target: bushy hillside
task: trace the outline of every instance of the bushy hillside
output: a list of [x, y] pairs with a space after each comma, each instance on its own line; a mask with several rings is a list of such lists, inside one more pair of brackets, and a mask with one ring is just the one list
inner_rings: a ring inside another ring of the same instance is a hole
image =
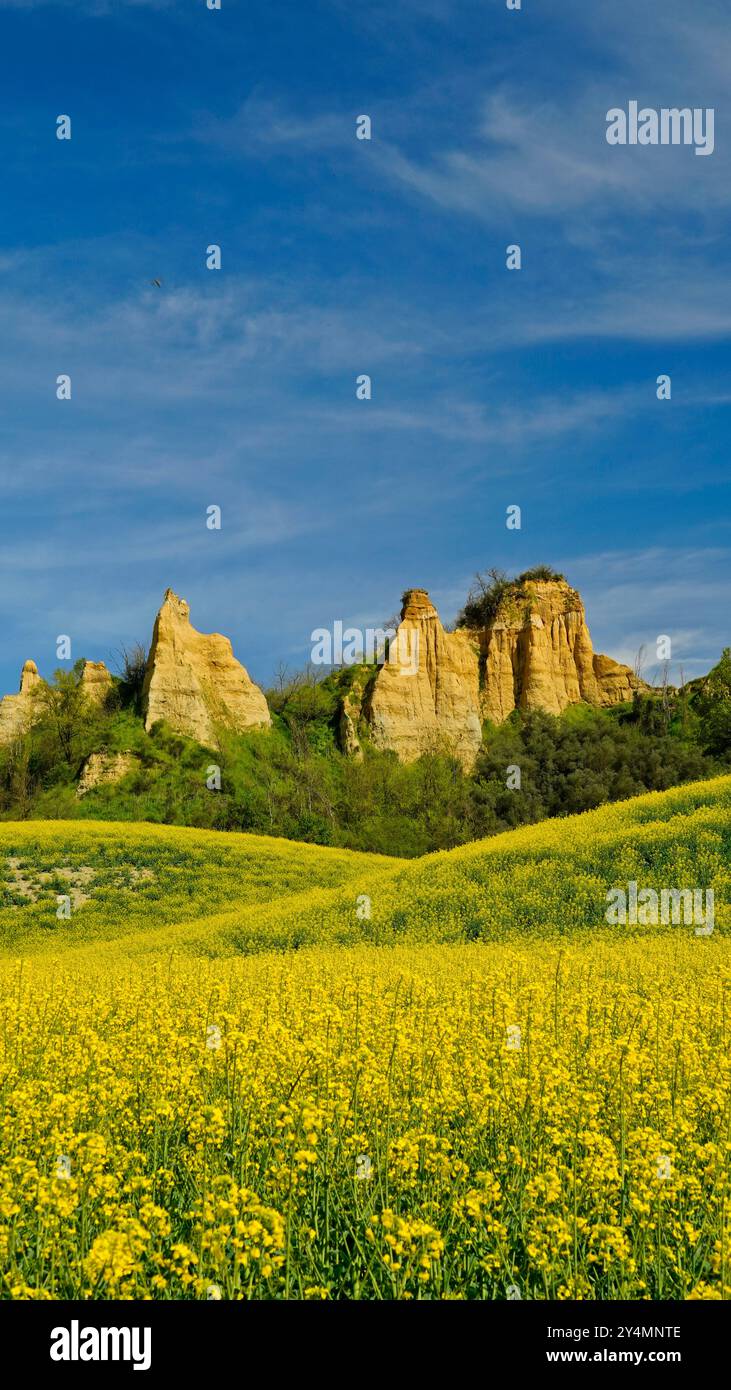
[[[160, 724], [148, 733], [124, 683], [115, 683], [106, 706], [88, 707], [73, 673], [59, 673], [58, 684], [45, 690], [49, 708], [23, 737], [0, 749], [0, 820], [77, 819], [141, 821], [249, 832], [410, 858], [463, 844], [519, 825], [583, 811], [615, 801], [713, 775], [727, 769], [731, 746], [724, 738], [727, 697], [723, 680], [705, 696], [638, 697], [633, 705], [605, 711], [577, 704], [558, 718], [538, 711], [513, 714], [501, 727], [486, 726], [483, 747], [470, 774], [446, 752], [435, 749], [406, 766], [393, 753], [375, 750], [362, 731], [363, 760], [346, 757], [338, 747], [339, 710], [350, 681], [367, 678], [367, 668], [347, 668], [321, 681], [296, 682], [269, 694], [274, 723], [272, 731], [233, 735], [222, 732], [220, 750], [208, 749]], [[113, 782], [100, 781], [80, 796], [87, 761], [92, 754], [101, 759], [126, 758], [124, 774]], [[507, 769], [520, 767], [520, 786], [508, 785]]]

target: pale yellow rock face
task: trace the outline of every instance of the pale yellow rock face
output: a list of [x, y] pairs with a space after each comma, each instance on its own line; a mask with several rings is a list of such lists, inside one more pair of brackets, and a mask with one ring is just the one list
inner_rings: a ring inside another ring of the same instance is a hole
[[239, 733], [257, 726], [270, 726], [271, 718], [264, 694], [250, 679], [245, 669], [234, 657], [229, 639], [218, 634], [201, 634], [190, 625], [188, 604], [168, 589], [155, 623], [143, 690], [143, 705], [147, 731], [159, 720], [166, 720], [175, 731], [187, 735], [208, 746], [217, 747], [218, 741], [216, 730], [220, 725]]
[[446, 632], [425, 590], [407, 591], [397, 638], [409, 645], [417, 634], [419, 659], [416, 675], [408, 674], [390, 661], [379, 670], [362, 710], [376, 747], [394, 750], [403, 761], [411, 761], [427, 750], [442, 748], [455, 754], [467, 769], [473, 765], [482, 740], [482, 722], [502, 723], [515, 708], [559, 714], [569, 705], [583, 701], [601, 707], [631, 699], [634, 690], [645, 688], [630, 669], [594, 652], [580, 595], [564, 581], [525, 581], [522, 595], [508, 594], [489, 629]]
[[610, 657], [599, 654], [594, 654], [594, 672], [599, 691], [601, 705], [606, 706], [631, 700], [635, 691], [648, 688], [645, 682], [639, 680], [631, 668], [615, 661]]
[[375, 747], [394, 750], [403, 761], [411, 761], [432, 748], [452, 752], [467, 768], [473, 763], [481, 741], [481, 730], [478, 650], [471, 636], [462, 632], [446, 633], [426, 591], [415, 589], [406, 593], [395, 644], [399, 659], [388, 661], [380, 668], [363, 709]]
[[77, 787], [76, 795], [80, 798], [100, 785], [117, 781], [133, 768], [139, 765], [139, 760], [134, 754], [126, 752], [109, 753], [95, 752], [90, 754], [83, 766]]
[[358, 703], [354, 703], [347, 695], [343, 700], [339, 718], [339, 736], [341, 749], [348, 756], [358, 761], [363, 759], [363, 751], [356, 731], [356, 721], [359, 715], [360, 707]]
[[602, 706], [630, 699], [633, 691], [641, 686], [631, 669], [594, 653], [581, 598], [565, 581], [526, 581], [524, 598], [509, 595], [498, 611], [495, 622], [482, 633], [474, 633], [485, 655], [480, 707], [484, 718], [500, 724], [516, 707], [559, 714], [569, 705], [581, 701]]
[[88, 700], [96, 704], [102, 704], [112, 687], [112, 678], [110, 673], [103, 662], [97, 662], [85, 661], [80, 682], [82, 691]]
[[0, 744], [10, 743], [25, 732], [33, 721], [36, 713], [36, 702], [34, 698], [34, 690], [43, 683], [36, 665], [32, 660], [27, 660], [22, 669], [18, 694], [5, 696], [0, 702]]

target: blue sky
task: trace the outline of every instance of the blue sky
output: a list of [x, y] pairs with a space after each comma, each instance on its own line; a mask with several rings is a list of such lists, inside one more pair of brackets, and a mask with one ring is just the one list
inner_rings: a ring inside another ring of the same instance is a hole
[[[731, 321], [731, 258], [726, 234], [731, 188], [727, 98], [731, 29], [726, 0], [665, 0], [663, 6], [529, 0], [515, 13], [498, 0], [307, 0], [224, 0], [218, 13], [199, 0], [0, 1], [0, 135], [2, 150], [0, 504], [2, 508], [0, 690], [14, 690], [26, 656], [51, 673], [57, 634], [71, 634], [74, 655], [109, 660], [120, 644], [148, 638], [165, 586], [187, 597], [196, 627], [226, 632], [254, 678], [268, 684], [279, 661], [303, 665], [316, 626], [378, 624], [395, 612], [405, 586], [428, 587], [445, 620], [455, 617], [476, 569], [554, 564], [582, 591], [596, 648], [624, 659], [670, 633], [676, 674], [706, 671], [728, 641], [730, 532], [727, 439]], [[643, 105], [715, 107], [715, 152], [700, 159], [691, 148], [609, 148], [605, 112], [635, 98]], [[523, 270], [505, 270], [505, 247], [522, 245]], [[373, 140], [355, 139], [356, 116], [372, 116]], [[672, 375], [672, 401], [657, 402], [656, 377]], [[506, 530], [505, 507], [522, 506], [522, 531]], [[358, 374], [372, 375], [373, 400], [356, 400]], [[72, 116], [72, 141], [55, 139], [57, 115]], [[58, 374], [72, 376], [72, 401], [56, 401]], [[222, 271], [204, 266], [209, 243], [222, 245]], [[205, 528], [208, 505], [222, 506], [222, 531]]]

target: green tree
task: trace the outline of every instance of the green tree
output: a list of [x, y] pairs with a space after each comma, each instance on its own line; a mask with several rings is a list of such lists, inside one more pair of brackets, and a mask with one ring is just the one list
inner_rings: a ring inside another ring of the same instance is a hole
[[90, 726], [95, 723], [94, 714], [82, 688], [81, 679], [84, 663], [81, 659], [70, 671], [56, 670], [52, 682], [37, 685], [34, 695], [39, 722], [43, 727], [40, 733], [47, 731], [55, 742], [60, 759], [70, 771], [75, 773], [86, 753], [89, 740]]
[[693, 702], [694, 707], [701, 720], [701, 739], [708, 752], [719, 755], [727, 755], [731, 750], [731, 648], [726, 647], [723, 651], [721, 659], [704, 680]]

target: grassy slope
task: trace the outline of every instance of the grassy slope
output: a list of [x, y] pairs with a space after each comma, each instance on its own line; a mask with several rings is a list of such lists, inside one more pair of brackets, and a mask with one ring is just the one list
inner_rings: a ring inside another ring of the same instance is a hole
[[[721, 920], [727, 920], [731, 777], [520, 830], [408, 864], [281, 841], [152, 826], [29, 824], [0, 828], [0, 851], [22, 859], [27, 875], [88, 865], [97, 871], [71, 923], [55, 923], [55, 885], [40, 879], [47, 904], [1, 911], [11, 949], [0, 953], [2, 1128], [0, 1132], [0, 1298], [207, 1298], [213, 1282], [226, 1298], [503, 1298], [512, 1284], [528, 1299], [728, 1298], [729, 1093], [729, 934], [698, 940], [690, 927], [625, 932], [602, 924], [605, 887], [634, 876], [643, 884], [715, 886]], [[371, 918], [356, 915], [357, 894], [371, 896]], [[54, 1176], [60, 1155], [71, 1163], [70, 1179]], [[300, 953], [271, 950], [311, 942], [323, 945]], [[373, 1164], [367, 1183], [358, 1174], [364, 1156]]]
[[[571, 933], [582, 928], [617, 933], [605, 925], [606, 891], [635, 879], [641, 888], [714, 888], [717, 929], [731, 924], [731, 776], [658, 793], [652, 793], [582, 815], [533, 825], [418, 860], [354, 875], [345, 886], [301, 896], [296, 902], [275, 902], [255, 912], [249, 910], [207, 922], [209, 951], [277, 949], [321, 941], [356, 942], [510, 940], [514, 935]], [[366, 893], [371, 899], [371, 919], [359, 919], [356, 910], [357, 895]]]
[[[129, 935], [153, 938], [171, 924], [183, 924], [216, 913], [275, 901], [317, 886], [331, 889], [369, 867], [399, 865], [399, 860], [261, 836], [147, 824], [51, 821], [0, 824], [0, 862], [4, 892], [0, 913], [0, 949], [15, 950], [30, 943], [35, 950]], [[71, 921], [56, 920], [58, 893], [75, 897]], [[23, 893], [19, 880], [32, 890], [35, 900]]]
[[88, 901], [78, 905], [69, 924], [55, 920], [55, 893], [64, 891], [62, 878], [44, 882], [38, 903], [0, 909], [1, 944], [16, 953], [22, 944], [53, 951], [114, 937], [124, 954], [176, 950], [211, 956], [297, 948], [305, 944], [412, 941], [510, 940], [512, 933], [568, 932], [584, 927], [605, 931], [606, 890], [635, 878], [641, 887], [715, 888], [717, 929], [728, 925], [731, 884], [731, 776], [638, 797], [579, 816], [529, 826], [454, 850], [410, 862], [261, 837], [147, 825], [36, 823], [0, 826], [0, 854], [21, 858], [24, 874], [84, 866], [94, 868]]

